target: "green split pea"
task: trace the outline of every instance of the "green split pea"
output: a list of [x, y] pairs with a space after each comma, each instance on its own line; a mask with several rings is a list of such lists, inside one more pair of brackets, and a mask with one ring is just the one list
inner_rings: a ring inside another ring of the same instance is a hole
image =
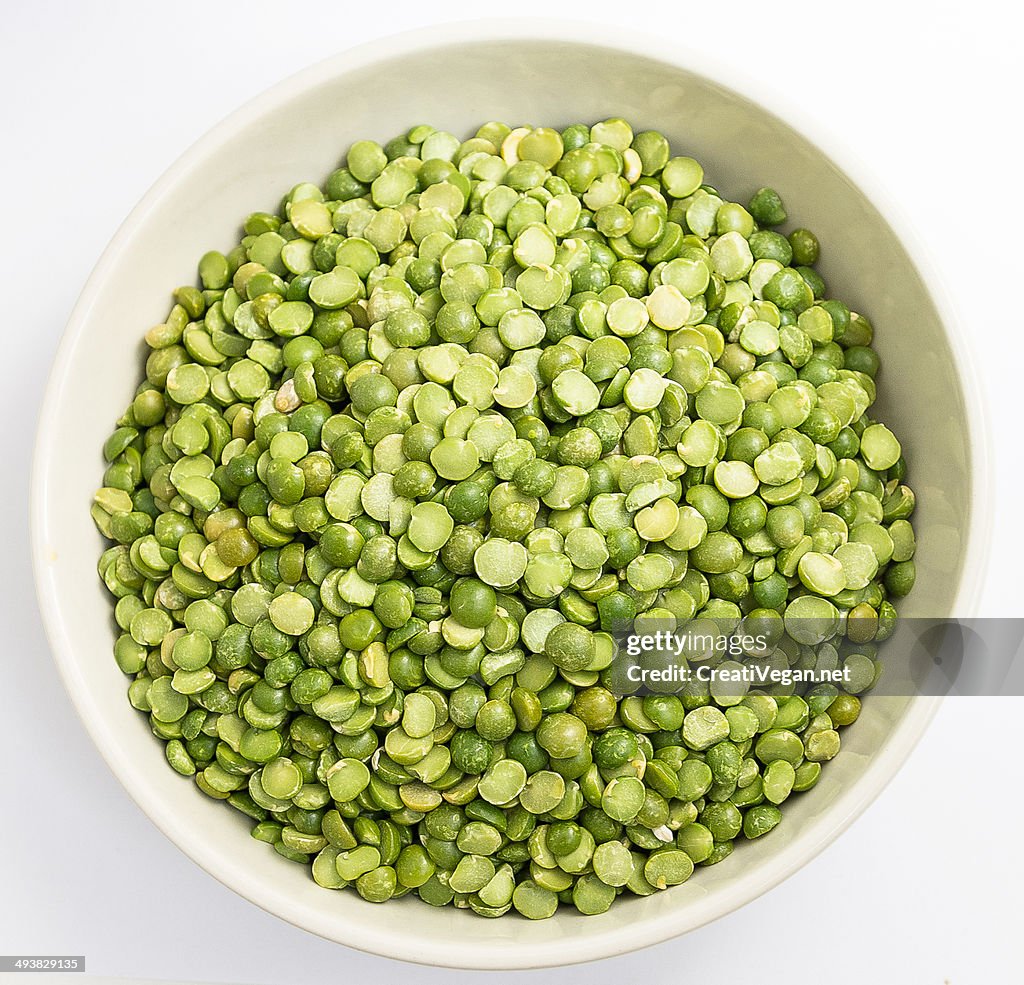
[[[276, 210], [249, 214], [237, 245], [200, 258], [198, 284], [178, 288], [166, 320], [148, 331], [144, 375], [103, 450], [107, 466], [91, 515], [108, 543], [98, 570], [115, 601], [115, 658], [174, 771], [251, 819], [253, 837], [308, 868], [318, 885], [379, 902], [412, 894], [427, 904], [543, 920], [562, 908], [598, 915], [622, 897], [664, 892], [782, 823], [786, 800], [814, 786], [878, 674], [877, 652], [915, 578], [914, 497], [897, 435], [872, 417], [879, 367], [870, 320], [834, 297], [815, 268], [820, 244], [807, 228], [787, 229], [782, 198], [769, 187], [733, 202], [661, 134], [611, 119], [559, 129], [488, 122], [466, 139], [421, 124], [385, 143], [358, 140], [323, 181], [295, 183]], [[663, 627], [703, 618], [772, 629], [770, 662], [846, 668], [847, 688], [782, 686], [725, 694], [702, 685], [677, 693], [623, 694], [615, 688], [613, 633], [638, 618]]]

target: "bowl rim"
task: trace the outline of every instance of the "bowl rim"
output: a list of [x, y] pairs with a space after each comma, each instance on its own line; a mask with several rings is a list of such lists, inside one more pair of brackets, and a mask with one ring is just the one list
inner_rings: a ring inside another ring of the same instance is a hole
[[321, 937], [374, 955], [440, 967], [491, 970], [539, 968], [593, 961], [646, 947], [694, 930], [749, 903], [797, 871], [839, 836], [878, 796], [916, 746], [942, 701], [936, 697], [915, 697], [889, 740], [859, 778], [787, 853], [762, 865], [757, 873], [683, 911], [671, 911], [595, 935], [569, 936], [526, 948], [511, 940], [508, 947], [465, 939], [457, 953], [441, 942], [358, 926], [349, 928], [302, 912], [271, 887], [194, 841], [177, 818], [159, 813], [160, 797], [149, 787], [145, 774], [122, 749], [94, 705], [52, 585], [46, 533], [52, 471], [56, 453], [57, 395], [71, 371], [75, 348], [110, 269], [159, 203], [187, 173], [199, 166], [220, 138], [250, 126], [267, 111], [338, 74], [388, 59], [469, 43], [556, 41], [575, 46], [614, 49], [703, 77], [782, 121], [816, 149], [875, 205], [903, 247], [935, 305], [963, 387], [971, 461], [969, 534], [954, 609], [959, 616], [976, 613], [991, 543], [993, 491], [991, 433], [976, 360], [932, 257], [894, 197], [832, 126], [811, 118], [797, 105], [738, 65], [675, 41], [607, 24], [527, 17], [459, 20], [385, 36], [341, 51], [286, 78], [253, 97], [200, 137], [162, 174], [123, 221], [90, 274], [65, 326], [49, 376], [36, 436], [31, 483], [31, 539], [36, 594], [48, 642], [68, 697], [100, 754], [132, 800], [183, 853], [226, 886], [268, 912]]

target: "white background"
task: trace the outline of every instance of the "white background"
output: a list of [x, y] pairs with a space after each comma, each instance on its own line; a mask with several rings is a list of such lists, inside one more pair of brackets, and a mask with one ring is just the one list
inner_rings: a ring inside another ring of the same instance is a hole
[[[7, 367], [0, 385], [0, 516], [4, 517], [0, 557], [0, 953], [85, 953], [91, 974], [263, 984], [326, 980], [474, 984], [499, 977], [419, 968], [348, 951], [288, 926], [235, 896], [193, 865], [154, 829], [114, 780], [85, 736], [56, 677], [33, 603], [28, 554], [28, 476], [33, 433], [48, 367], [64, 323], [94, 261], [131, 207], [180, 152], [244, 100], [317, 59], [390, 32], [484, 13], [574, 16], [677, 34], [683, 43], [706, 48], [764, 81], [764, 97], [799, 101], [808, 117], [836, 131], [902, 202], [930, 247], [975, 347], [989, 399], [999, 494], [983, 615], [1020, 615], [1021, 361], [1024, 357], [1020, 293], [1022, 206], [1019, 105], [1024, 89], [1018, 46], [1024, 18], [1007, 3], [863, 2], [845, 10], [818, 2], [618, 3], [519, 0], [510, 8], [443, 0], [354, 4], [340, 0], [138, 3], [5, 1], [0, 36], [0, 223], [0, 329]], [[502, 975], [500, 981], [535, 983], [800, 982], [984, 985], [1019, 980], [1024, 862], [1020, 828], [1024, 805], [1019, 732], [1024, 700], [948, 700], [913, 758], [875, 805], [836, 843], [777, 890], [708, 928], [636, 954], [574, 969]]]

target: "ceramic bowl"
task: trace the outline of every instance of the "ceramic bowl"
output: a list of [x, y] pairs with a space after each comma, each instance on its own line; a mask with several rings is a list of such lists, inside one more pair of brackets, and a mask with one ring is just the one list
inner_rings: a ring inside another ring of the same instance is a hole
[[442, 966], [505, 969], [565, 964], [618, 954], [679, 935], [740, 907], [793, 873], [830, 842], [873, 800], [903, 763], [935, 711], [936, 699], [874, 698], [813, 791], [786, 804], [785, 821], [768, 839], [740, 845], [732, 857], [677, 888], [645, 898], [624, 898], [607, 914], [585, 919], [567, 911], [548, 921], [486, 920], [453, 908], [434, 909], [412, 898], [377, 907], [348, 892], [330, 893], [316, 886], [307, 873], [249, 837], [246, 819], [203, 796], [166, 766], [161, 746], [125, 698], [126, 682], [112, 657], [111, 605], [94, 569], [103, 544], [89, 517], [90, 498], [102, 475], [100, 448], [142, 375], [143, 331], [167, 315], [170, 287], [192, 281], [200, 254], [237, 243], [241, 218], [256, 209], [276, 210], [283, 194], [299, 180], [320, 181], [337, 166], [351, 140], [368, 137], [384, 140], [422, 121], [467, 137], [485, 119], [559, 126], [617, 116], [667, 134], [676, 150], [702, 160], [709, 181], [741, 203], [761, 184], [780, 190], [794, 224], [813, 228], [824, 245], [820, 267], [832, 293], [873, 318], [883, 367], [878, 411], [901, 433], [918, 499], [919, 583], [903, 610], [930, 615], [969, 614], [984, 560], [990, 504], [983, 411], [964, 339], [955, 331], [940, 289], [894, 207], [839, 142], [799, 121], [798, 108], [769, 109], [752, 96], [756, 82], [672, 41], [576, 24], [517, 21], [462, 24], [397, 36], [340, 54], [276, 86], [236, 112], [184, 154], [132, 212], [99, 261], [69, 322], [53, 369], [40, 426], [34, 477], [34, 554], [40, 603], [53, 650], [71, 698], [101, 752], [130, 795], [175, 844], [217, 879], [274, 914], [325, 938], [381, 955]]

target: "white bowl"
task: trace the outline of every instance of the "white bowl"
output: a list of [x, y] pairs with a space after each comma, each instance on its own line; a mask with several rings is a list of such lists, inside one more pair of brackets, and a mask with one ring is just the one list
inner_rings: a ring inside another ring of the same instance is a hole
[[741, 846], [732, 857], [666, 894], [622, 900], [606, 915], [584, 919], [569, 912], [536, 924], [514, 917], [489, 921], [452, 908], [436, 909], [411, 899], [376, 907], [348, 892], [330, 893], [316, 886], [306, 872], [250, 838], [244, 818], [205, 797], [166, 767], [161, 746], [125, 698], [126, 681], [111, 657], [110, 602], [94, 570], [102, 546], [87, 513], [101, 474], [100, 447], [141, 377], [142, 332], [165, 316], [172, 286], [193, 281], [198, 256], [237, 241], [240, 220], [253, 209], [273, 209], [297, 180], [323, 180], [356, 138], [386, 139], [422, 121], [465, 135], [487, 119], [560, 125], [615, 116], [666, 132], [674, 147], [703, 161], [709, 181], [742, 202], [762, 183], [780, 190], [794, 222], [814, 228], [824, 246], [821, 266], [831, 292], [872, 317], [883, 362], [880, 410], [903, 437], [918, 498], [919, 580], [903, 611], [929, 615], [970, 614], [987, 546], [990, 505], [983, 411], [964, 340], [946, 327], [949, 315], [906, 230], [893, 230], [893, 208], [864, 176], [852, 180], [848, 152], [820, 147], [734, 87], [735, 75], [674, 42], [573, 24], [517, 21], [458, 25], [400, 35], [344, 53], [282, 83], [238, 111], [190, 149], [156, 184], [122, 226], [93, 272], [67, 327], [51, 377], [39, 432], [34, 475], [34, 556], [40, 606], [66, 687], [92, 737], [127, 791], [172, 841], [213, 876], [263, 908], [326, 938], [381, 955], [443, 966], [508, 969], [566, 964], [623, 953], [686, 932], [745, 904], [787, 877], [829, 843], [872, 801], [905, 760], [935, 711], [936, 699], [873, 698], [816, 789], [787, 803], [784, 822], [770, 838]]

